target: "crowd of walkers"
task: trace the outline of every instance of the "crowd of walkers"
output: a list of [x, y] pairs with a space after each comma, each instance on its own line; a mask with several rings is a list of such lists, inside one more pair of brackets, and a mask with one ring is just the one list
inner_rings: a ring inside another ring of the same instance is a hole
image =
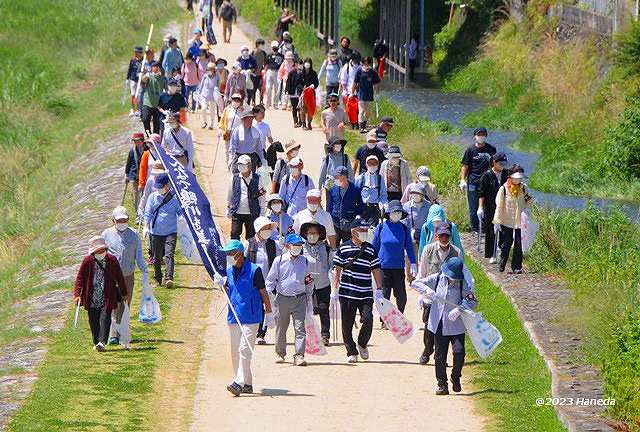
[[[110, 322], [120, 322], [123, 305], [132, 301], [135, 266], [147, 276], [147, 265], [152, 265], [156, 287], [173, 287], [178, 218], [182, 211], [163, 165], [151, 144], [160, 145], [188, 170], [195, 170], [192, 132], [183, 126], [188, 112], [202, 114], [201, 128], [217, 129], [218, 145], [223, 141], [227, 172], [217, 172], [220, 181], [228, 181], [227, 215], [231, 228], [224, 249], [229, 267], [222, 279], [230, 302], [228, 317], [235, 378], [227, 388], [234, 396], [252, 392], [251, 362], [254, 344], [265, 345], [269, 327], [275, 327], [275, 358], [279, 364], [287, 359], [287, 331], [291, 323], [294, 331], [293, 365], [305, 366], [305, 321], [319, 315], [321, 343], [330, 346], [330, 306], [340, 308], [342, 338], [349, 364], [368, 359], [376, 300], [393, 298], [400, 314], [407, 308], [407, 284], [419, 293], [424, 325], [424, 348], [418, 362], [426, 365], [433, 355], [439, 394], [448, 394], [450, 378], [453, 391], [461, 391], [460, 379], [465, 357], [465, 329], [460, 314], [477, 306], [473, 278], [463, 263], [464, 251], [456, 224], [449, 220], [428, 166], [419, 166], [414, 172], [393, 137], [394, 118], [383, 117], [372, 127], [369, 123], [369, 109], [380, 74], [371, 60], [350, 48], [349, 38], [342, 38], [339, 49], [331, 49], [317, 74], [309, 57], [304, 59], [297, 53], [287, 26], [295, 17], [284, 9], [278, 36], [266, 52], [264, 39], [257, 39], [253, 50], [243, 45], [228, 71], [228, 60], [215, 56], [206, 18], [184, 53], [170, 34], [157, 62], [153, 50], [136, 47], [127, 74], [132, 94], [132, 115], [141, 115], [141, 132], [134, 134], [125, 169], [126, 179], [133, 184], [136, 221], [143, 234], [128, 226], [130, 219], [124, 206], [113, 210], [113, 226], [90, 240], [89, 251], [78, 273], [74, 296], [88, 311], [95, 349], [101, 352], [107, 343], [117, 344], [119, 335]], [[515, 164], [508, 168], [507, 157], [486, 142], [487, 130], [478, 127], [461, 163], [460, 189], [467, 192], [471, 230], [485, 233], [485, 256], [504, 270], [512, 248], [511, 271], [522, 273], [521, 212], [531, 203], [522, 168]], [[272, 109], [291, 109], [294, 127], [310, 129], [320, 87], [327, 91], [319, 121], [325, 136], [325, 143], [287, 141], [284, 145], [274, 137], [266, 115]], [[307, 173], [299, 150], [308, 145], [324, 145], [325, 151], [318, 179]], [[364, 135], [354, 154], [347, 154], [345, 129], [359, 129]], [[445, 372], [449, 345], [453, 353], [453, 368], [449, 378]], [[215, 9], [224, 22], [230, 1], [226, 0]], [[212, 14], [212, 5], [204, 1], [203, 17]], [[353, 326], [359, 327], [356, 339], [353, 335]]]

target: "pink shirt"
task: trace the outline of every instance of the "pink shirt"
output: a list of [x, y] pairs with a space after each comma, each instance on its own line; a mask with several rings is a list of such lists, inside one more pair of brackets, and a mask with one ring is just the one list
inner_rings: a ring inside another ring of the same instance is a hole
[[288, 76], [289, 72], [295, 67], [295, 63], [293, 61], [289, 63], [285, 60], [281, 65], [279, 70], [278, 73], [278, 79], [281, 80]]
[[184, 62], [182, 66], [182, 70], [181, 70], [185, 84], [185, 85], [190, 86], [194, 86], [199, 84], [202, 74], [197, 65], [194, 61], [189, 62], [191, 63]]

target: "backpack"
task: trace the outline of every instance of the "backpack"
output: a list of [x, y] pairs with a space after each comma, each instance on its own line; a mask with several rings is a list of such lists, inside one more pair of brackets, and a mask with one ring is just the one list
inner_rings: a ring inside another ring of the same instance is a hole
[[221, 11], [221, 16], [223, 20], [228, 21], [232, 20], [234, 15], [234, 9], [232, 5], [224, 5]]
[[[276, 245], [273, 239], [270, 238], [265, 241], [265, 246], [269, 267], [271, 267], [276, 256]], [[257, 251], [255, 238], [253, 241], [249, 242], [248, 253], [248, 258], [252, 263], [256, 263], [256, 257]]]

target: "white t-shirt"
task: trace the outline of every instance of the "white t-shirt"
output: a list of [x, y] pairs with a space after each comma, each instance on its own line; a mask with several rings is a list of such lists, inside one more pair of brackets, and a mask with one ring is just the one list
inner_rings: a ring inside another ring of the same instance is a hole
[[298, 235], [300, 232], [300, 228], [304, 223], [313, 222], [317, 222], [325, 227], [327, 236], [332, 236], [336, 235], [332, 217], [328, 212], [321, 208], [320, 207], [314, 215], [308, 208], [298, 212], [294, 218], [293, 229]]

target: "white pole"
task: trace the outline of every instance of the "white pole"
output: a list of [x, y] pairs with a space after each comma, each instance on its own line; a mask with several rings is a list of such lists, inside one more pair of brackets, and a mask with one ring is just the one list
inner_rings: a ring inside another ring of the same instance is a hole
[[137, 98], [138, 97], [140, 88], [142, 75], [144, 71], [143, 72], [143, 67], [145, 59], [146, 54], [149, 48], [150, 42], [152, 35], [154, 26], [155, 25], [151, 24], [143, 55], [143, 59], [141, 63], [141, 69], [138, 77], [137, 86], [136, 84], [135, 98]]
[[[240, 328], [242, 335], [246, 342], [252, 354], [254, 354], [254, 351], [251, 345], [244, 329], [240, 321], [236, 311], [232, 304], [228, 295], [225, 288], [221, 286], [221, 290], [224, 294], [228, 305], [233, 314], [234, 317]], [[210, 266], [215, 270], [211, 258], [208, 253], [207, 249], [203, 246], [204, 253], [208, 261]], [[168, 168], [164, 166], [164, 162], [157, 147], [156, 143], [152, 143], [165, 168], [168, 172]], [[188, 219], [193, 226], [193, 221], [189, 213], [185, 211], [185, 215]], [[170, 175], [169, 174], [169, 179], [175, 191], [177, 189]], [[179, 193], [174, 196], [176, 196], [180, 202], [181, 206], [184, 210], [184, 206], [180, 198]]]

